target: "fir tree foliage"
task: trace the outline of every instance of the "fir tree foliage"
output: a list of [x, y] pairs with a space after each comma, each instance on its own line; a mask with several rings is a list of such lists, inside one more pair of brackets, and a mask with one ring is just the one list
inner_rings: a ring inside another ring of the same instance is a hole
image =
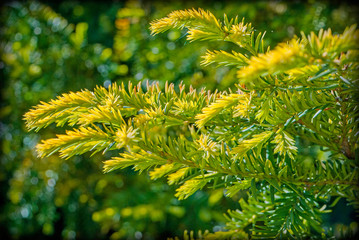
[[[183, 200], [204, 187], [223, 188], [229, 198], [241, 192], [248, 193], [248, 198], [239, 199], [240, 210], [228, 210], [227, 231], [223, 232], [196, 234], [197, 238], [219, 239], [250, 238], [254, 239], [325, 238], [331, 236], [331, 230], [324, 230], [321, 219], [340, 198], [344, 198], [358, 208], [358, 143], [359, 133], [358, 88], [358, 46], [359, 32], [354, 24], [341, 34], [333, 34], [330, 29], [297, 37], [270, 50], [263, 42], [265, 33], [255, 32], [251, 24], [224, 16], [223, 22], [207, 11], [191, 9], [171, 12], [167, 17], [152, 22], [150, 29], [154, 35], [173, 28], [188, 29], [187, 40], [227, 41], [235, 44], [238, 51], [208, 50], [203, 57], [202, 65], [218, 64], [237, 68], [238, 83], [234, 90], [209, 92], [204, 89], [198, 90], [180, 84], [178, 92], [173, 84], [166, 83], [164, 90], [160, 89], [159, 84], [140, 83], [136, 85], [113, 84], [107, 88], [98, 87], [92, 91], [87, 90], [65, 94], [47, 103], [42, 102], [24, 115], [27, 129], [37, 131], [53, 123], [60, 127], [67, 126], [73, 129], [41, 142], [37, 147], [38, 157], [46, 157], [58, 151], [63, 159], [87, 152], [95, 153], [121, 149], [121, 154], [104, 162], [104, 172], [133, 166], [138, 171], [148, 171], [152, 180], [167, 176], [168, 184], [179, 184], [176, 197]], [[304, 163], [297, 149], [297, 143], [304, 139], [330, 153], [325, 159], [315, 159], [309, 163]], [[194, 234], [185, 232], [184, 239], [194, 239]], [[336, 199], [330, 208], [327, 204]]]

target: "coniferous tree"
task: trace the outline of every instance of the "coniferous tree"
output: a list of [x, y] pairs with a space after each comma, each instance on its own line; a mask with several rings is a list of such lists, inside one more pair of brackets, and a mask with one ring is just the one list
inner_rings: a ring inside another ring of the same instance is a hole
[[[37, 147], [39, 157], [45, 157], [59, 151], [61, 157], [67, 158], [90, 151], [94, 153], [120, 149], [121, 154], [103, 163], [105, 172], [132, 166], [139, 171], [149, 171], [152, 180], [167, 176], [168, 183], [180, 185], [175, 196], [179, 199], [184, 199], [203, 187], [223, 188], [228, 198], [245, 191], [249, 197], [239, 199], [240, 210], [228, 210], [227, 231], [212, 233], [198, 233], [197, 238], [219, 239], [267, 238], [326, 238], [331, 236], [331, 230], [325, 230], [322, 225], [322, 215], [328, 212], [342, 197], [358, 208], [358, 121], [358, 44], [359, 32], [354, 24], [341, 34], [333, 34], [330, 29], [297, 37], [270, 50], [264, 43], [264, 33], [255, 32], [251, 24], [237, 18], [219, 20], [209, 11], [189, 9], [172, 12], [166, 17], [150, 23], [152, 33], [157, 34], [173, 28], [188, 28], [188, 41], [227, 41], [237, 45], [237, 51], [209, 50], [203, 58], [202, 65], [216, 64], [238, 68], [238, 82], [235, 87], [224, 92], [188, 89], [182, 84], [176, 92], [174, 84], [167, 84], [162, 91], [158, 84], [148, 84], [144, 90], [141, 83], [136, 86], [112, 84], [108, 89], [99, 86], [93, 91], [85, 90], [67, 93], [47, 103], [42, 102], [25, 114], [27, 129], [37, 131], [53, 123], [60, 127], [67, 125], [73, 129], [52, 139], [43, 140]], [[302, 140], [321, 147], [324, 157], [305, 162], [298, 148]]]

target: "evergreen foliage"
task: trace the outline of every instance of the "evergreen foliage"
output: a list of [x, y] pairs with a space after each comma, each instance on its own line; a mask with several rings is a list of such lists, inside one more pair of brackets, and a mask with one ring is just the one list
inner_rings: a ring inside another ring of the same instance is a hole
[[[221, 239], [226, 238], [277, 239], [326, 238], [331, 236], [332, 230], [323, 228], [321, 224], [323, 214], [328, 213], [340, 198], [344, 198], [354, 206], [359, 208], [358, 195], [358, 153], [359, 123], [358, 98], [359, 94], [358, 69], [358, 46], [359, 32], [354, 25], [349, 27], [341, 34], [333, 34], [330, 29], [302, 36], [278, 45], [272, 50], [264, 44], [265, 33], [255, 32], [251, 24], [224, 16], [225, 20], [221, 21], [208, 11], [191, 9], [172, 12], [166, 17], [151, 23], [152, 34], [158, 34], [173, 28], [188, 28], [188, 41], [228, 41], [237, 45], [237, 51], [209, 50], [203, 58], [203, 65], [215, 64], [237, 68], [238, 85], [224, 92], [197, 90], [180, 84], [178, 92], [173, 84], [167, 84], [162, 91], [158, 84], [135, 85], [113, 84], [107, 88], [102, 87], [63, 95], [47, 103], [42, 102], [25, 114], [26, 125], [29, 130], [39, 130], [53, 123], [73, 129], [54, 138], [43, 140], [37, 147], [38, 157], [47, 157], [59, 151], [61, 157], [67, 158], [87, 152], [97, 153], [121, 149], [120, 155], [104, 162], [104, 172], [133, 166], [138, 171], [149, 171], [152, 180], [167, 176], [168, 184], [179, 184], [176, 195], [177, 199], [185, 199], [203, 187], [224, 188], [228, 198], [242, 192], [248, 193], [248, 198], [240, 198], [240, 210], [228, 210], [227, 232], [198, 233], [196, 238]], [[321, 147], [328, 157], [308, 162], [304, 161], [297, 149], [302, 140]], [[185, 238], [193, 238], [193, 233], [185, 233]]]

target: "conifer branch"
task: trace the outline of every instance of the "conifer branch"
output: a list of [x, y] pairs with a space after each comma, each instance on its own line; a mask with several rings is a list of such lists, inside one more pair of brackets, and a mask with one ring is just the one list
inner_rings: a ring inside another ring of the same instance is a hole
[[[179, 184], [176, 195], [180, 199], [185, 199], [195, 192], [208, 186], [226, 189], [226, 195], [230, 197], [245, 191], [251, 194], [247, 201], [240, 199], [241, 210], [228, 211], [228, 231], [202, 235], [210, 239], [218, 237], [283, 238], [305, 238], [322, 235], [321, 214], [325, 213], [329, 198], [333, 196], [344, 197], [358, 208], [359, 183], [359, 170], [354, 156], [358, 151], [359, 121], [357, 93], [359, 66], [357, 62], [359, 54], [357, 42], [359, 33], [355, 25], [349, 27], [341, 34], [334, 34], [330, 30], [320, 30], [318, 34], [312, 33], [308, 36], [297, 37], [270, 50], [264, 46], [264, 33], [255, 34], [250, 23], [239, 22], [237, 17], [229, 20], [226, 15], [222, 22], [208, 11], [191, 9], [174, 11], [166, 17], [151, 23], [152, 34], [157, 34], [173, 28], [181, 29], [188, 28], [187, 40], [231, 41], [239, 47], [238, 51], [208, 50], [202, 61], [203, 65], [214, 64], [237, 68], [238, 87], [224, 92], [190, 89], [185, 92], [185, 86], [181, 84], [177, 92], [172, 84], [166, 83], [163, 91], [158, 84], [148, 84], [144, 90], [140, 82], [136, 87], [129, 81], [128, 86], [113, 84], [108, 88], [98, 87], [92, 92], [87, 90], [63, 95], [47, 103], [41, 103], [25, 114], [26, 128], [37, 131], [54, 123], [58, 126], [67, 126], [73, 129], [52, 139], [44, 140], [37, 147], [40, 158], [58, 152], [65, 158], [91, 151], [95, 152], [121, 149], [121, 154], [104, 162], [104, 172], [129, 167], [139, 171], [150, 171], [151, 180], [167, 176], [168, 184]], [[306, 139], [332, 153], [324, 159], [315, 158], [312, 162], [304, 162], [296, 139]]]

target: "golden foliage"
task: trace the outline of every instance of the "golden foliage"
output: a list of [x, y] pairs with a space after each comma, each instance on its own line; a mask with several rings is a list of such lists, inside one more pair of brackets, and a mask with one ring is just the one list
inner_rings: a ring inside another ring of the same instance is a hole
[[303, 53], [303, 45], [296, 40], [291, 40], [288, 44], [284, 43], [279, 44], [275, 49], [264, 54], [260, 54], [257, 56], [252, 56], [247, 66], [243, 67], [242, 69], [238, 70], [237, 75], [240, 81], [244, 83], [252, 80], [260, 76], [282, 72], [295, 67], [302, 66], [306, 65], [305, 57]]

